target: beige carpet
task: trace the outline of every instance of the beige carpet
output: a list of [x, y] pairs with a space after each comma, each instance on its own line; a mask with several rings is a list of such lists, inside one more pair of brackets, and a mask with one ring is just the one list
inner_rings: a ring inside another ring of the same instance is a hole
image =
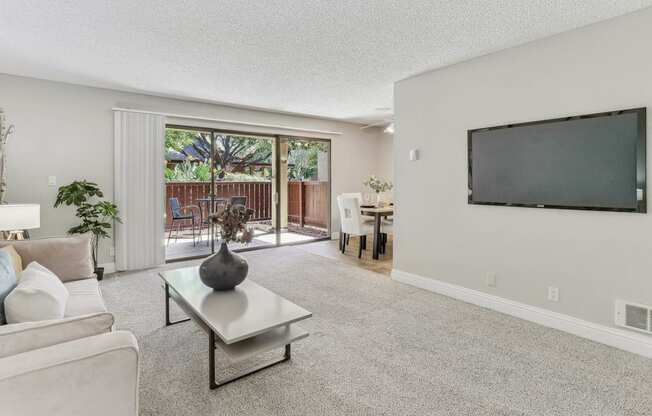
[[[574, 415], [652, 415], [652, 361], [563, 333], [474, 306], [396, 283], [384, 276], [292, 247], [245, 253], [250, 265], [250, 278], [313, 312], [314, 316], [303, 325], [312, 335], [293, 346], [293, 360], [213, 391], [208, 389], [207, 336], [191, 322], [170, 327], [164, 327], [164, 296], [156, 270], [107, 278], [101, 284], [109, 307], [116, 315], [118, 328], [131, 330], [137, 335], [141, 351], [141, 383], [140, 406], [142, 415]], [[218, 353], [218, 375], [227, 363]]]

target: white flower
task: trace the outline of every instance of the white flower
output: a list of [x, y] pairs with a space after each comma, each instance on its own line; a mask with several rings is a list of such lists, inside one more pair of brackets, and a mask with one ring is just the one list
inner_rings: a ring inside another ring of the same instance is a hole
[[390, 190], [393, 188], [393, 184], [389, 181], [386, 181], [371, 174], [363, 184], [371, 189], [377, 193], [385, 192]]

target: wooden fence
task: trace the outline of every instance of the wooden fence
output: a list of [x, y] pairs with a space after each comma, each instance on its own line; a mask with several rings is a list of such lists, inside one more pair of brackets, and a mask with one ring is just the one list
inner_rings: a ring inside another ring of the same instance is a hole
[[304, 227], [306, 225], [327, 230], [329, 221], [329, 192], [330, 188], [328, 182], [308, 181], [290, 181], [288, 184], [288, 222]]
[[[329, 182], [306, 181], [302, 182], [291, 180], [288, 184], [288, 222], [302, 227], [306, 225], [324, 229], [328, 229], [329, 213]], [[272, 205], [271, 182], [215, 182], [216, 198], [228, 198], [234, 196], [247, 196], [247, 207], [254, 210], [252, 220], [256, 221], [271, 220], [272, 214]], [[206, 216], [207, 203], [199, 203], [198, 199], [210, 197], [210, 182], [166, 182], [166, 208], [167, 218], [166, 229], [171, 225], [171, 213], [168, 200], [173, 197], [177, 198], [181, 206], [193, 205], [198, 206], [203, 210], [203, 215]], [[181, 226], [186, 227], [191, 226], [191, 221], [185, 221]]]
[[[247, 196], [247, 208], [254, 210], [252, 220], [258, 221], [271, 219], [271, 182], [215, 182], [215, 193], [217, 198], [228, 198], [234, 196]], [[200, 203], [199, 199], [210, 197], [210, 182], [167, 182], [166, 187], [166, 207], [167, 219], [166, 227], [171, 226], [171, 214], [169, 202], [170, 198], [175, 197], [178, 199], [181, 206], [195, 205], [201, 208], [203, 212], [204, 218], [207, 213], [208, 203]], [[184, 226], [189, 227], [191, 221], [185, 221]]]

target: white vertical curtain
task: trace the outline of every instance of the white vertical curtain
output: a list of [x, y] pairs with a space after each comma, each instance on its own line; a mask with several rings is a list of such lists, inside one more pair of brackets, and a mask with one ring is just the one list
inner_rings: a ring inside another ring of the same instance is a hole
[[165, 117], [161, 115], [122, 111], [114, 111], [115, 195], [115, 202], [118, 206], [122, 223], [117, 223], [115, 231], [116, 255], [115, 261], [117, 270], [134, 270], [157, 266], [163, 264], [165, 260], [164, 231], [165, 218], [164, 157]]

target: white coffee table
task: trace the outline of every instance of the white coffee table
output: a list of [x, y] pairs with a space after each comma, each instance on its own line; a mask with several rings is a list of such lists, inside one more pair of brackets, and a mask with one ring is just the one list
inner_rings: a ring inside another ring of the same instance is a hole
[[[309, 333], [299, 327], [296, 322], [311, 317], [312, 313], [300, 307], [250, 280], [246, 280], [232, 291], [215, 291], [202, 283], [198, 274], [198, 267], [189, 267], [159, 273], [165, 284], [165, 321], [167, 326], [192, 320], [208, 333], [209, 343], [209, 387], [213, 389], [287, 360], [291, 359], [291, 343], [307, 337]], [[283, 358], [264, 363], [246, 371], [219, 381], [215, 377], [215, 347], [220, 348], [232, 362], [242, 361], [274, 348], [285, 347]], [[169, 301], [171, 297], [190, 318], [172, 322], [169, 316]]]

